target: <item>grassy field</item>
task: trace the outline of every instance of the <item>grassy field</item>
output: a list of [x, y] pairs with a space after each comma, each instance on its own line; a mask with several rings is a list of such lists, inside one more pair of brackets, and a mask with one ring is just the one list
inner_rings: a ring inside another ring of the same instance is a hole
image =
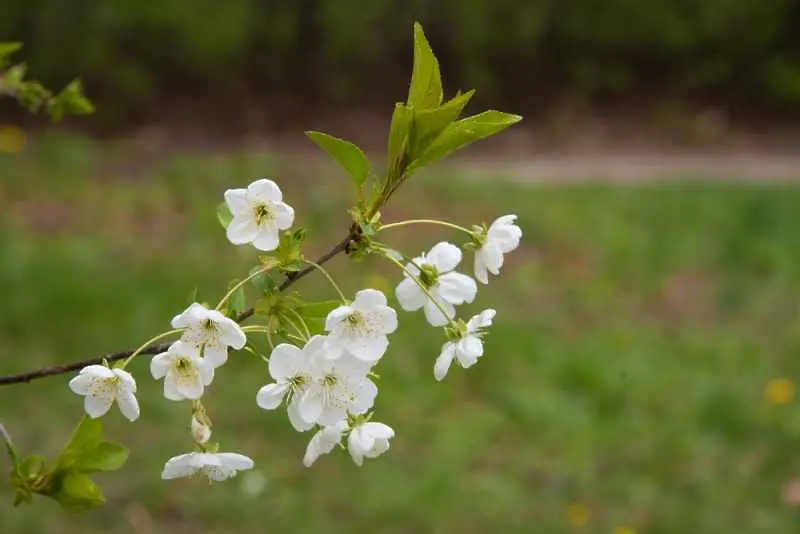
[[[0, 532], [18, 534], [51, 532], [216, 533], [282, 532], [487, 533], [785, 534], [800, 529], [796, 496], [786, 489], [800, 477], [800, 410], [789, 387], [800, 373], [800, 188], [788, 185], [698, 184], [685, 181], [656, 185], [510, 185], [497, 175], [468, 181], [446, 167], [420, 175], [394, 198], [385, 221], [436, 215], [467, 224], [513, 212], [519, 214], [524, 246], [507, 258], [507, 266], [463, 313], [494, 307], [499, 311], [482, 360], [468, 372], [454, 367], [444, 383], [435, 383], [431, 369], [443, 338], [417, 314], [400, 314], [401, 327], [379, 369], [378, 418], [397, 429], [390, 453], [359, 468], [342, 452], [323, 458], [309, 471], [300, 462], [309, 435], [294, 433], [283, 414], [263, 412], [254, 405], [255, 390], [268, 381], [264, 364], [242, 352], [221, 369], [206, 400], [223, 447], [253, 456], [258, 470], [224, 484], [159, 480], [163, 461], [191, 446], [186, 432], [187, 404], [164, 401], [143, 357], [132, 366], [140, 387], [142, 419], [131, 425], [115, 411], [106, 419], [109, 435], [133, 448], [124, 471], [99, 477], [110, 504], [86, 515], [67, 516], [51, 501], [13, 510], [7, 484], [0, 485]], [[124, 151], [74, 138], [44, 138], [21, 154], [0, 156], [0, 290], [0, 373], [12, 373], [132, 347], [165, 328], [196, 285], [201, 298], [216, 299], [229, 279], [242, 274], [253, 264], [253, 250], [228, 245], [213, 211], [224, 189], [261, 177], [276, 177], [311, 237], [307, 254], [315, 256], [346, 231], [348, 199], [340, 190], [345, 181], [335, 168], [321, 169], [263, 154], [173, 156], [152, 166], [135, 165]], [[0, 389], [0, 418], [23, 450], [55, 452], [81, 414], [81, 400], [68, 390], [66, 375]], [[367, 285], [390, 291], [400, 275], [375, 259], [355, 266], [342, 256], [329, 265], [349, 293]], [[436, 230], [392, 233], [389, 241], [411, 255], [428, 248], [436, 239], [461, 237]], [[296, 286], [309, 295], [329, 296], [327, 287], [314, 275]]]

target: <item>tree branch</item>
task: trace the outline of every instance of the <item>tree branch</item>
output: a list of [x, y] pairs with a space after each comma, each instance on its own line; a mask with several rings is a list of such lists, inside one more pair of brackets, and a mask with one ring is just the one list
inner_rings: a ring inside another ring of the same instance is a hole
[[[79, 370], [88, 365], [101, 364], [104, 360], [110, 362], [125, 359], [135, 351], [127, 350], [121, 352], [113, 353], [67, 364], [49, 367], [14, 375], [0, 376], [0, 386], [21, 383], [27, 383], [33, 380], [49, 376], [58, 375]], [[351, 241], [358, 239], [358, 227], [353, 224], [348, 235], [327, 252], [318, 258], [315, 263], [320, 265], [326, 263], [342, 252], [346, 252]], [[288, 274], [283, 282], [277, 290], [282, 292], [315, 269], [313, 266], [308, 266], [298, 271]], [[142, 350], [139, 354], [156, 354], [166, 351], [169, 346], [168, 342], [149, 346]], [[236, 321], [240, 323], [246, 320], [254, 314], [254, 308], [249, 308], [237, 316]]]

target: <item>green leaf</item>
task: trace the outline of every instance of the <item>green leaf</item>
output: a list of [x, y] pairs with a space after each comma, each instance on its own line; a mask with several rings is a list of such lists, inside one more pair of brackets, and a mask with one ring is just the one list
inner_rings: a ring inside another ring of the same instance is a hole
[[456, 151], [476, 141], [495, 134], [520, 121], [521, 116], [495, 111], [488, 111], [460, 120], [449, 125], [430, 145], [420, 157], [415, 159], [410, 166], [409, 170], [414, 170], [444, 158]]
[[224, 202], [219, 203], [216, 210], [217, 217], [219, 221], [223, 228], [227, 229], [233, 218], [233, 216], [228, 207], [227, 203], [223, 201]]
[[[84, 415], [62, 453], [58, 463], [59, 467], [66, 467], [73, 464], [77, 459], [87, 452], [94, 450], [103, 440], [103, 426], [100, 419], [93, 419]], [[64, 463], [68, 461], [68, 465]]]
[[338, 163], [351, 177], [356, 187], [360, 189], [368, 177], [369, 167], [369, 163], [367, 157], [359, 147], [348, 141], [331, 136], [322, 132], [314, 131], [306, 131], [306, 136]]
[[441, 106], [436, 108], [414, 111], [414, 145], [409, 152], [412, 160], [424, 153], [428, 146], [452, 123], [458, 119], [461, 113], [476, 91], [472, 90], [458, 95]]
[[403, 103], [396, 103], [391, 122], [388, 143], [388, 155], [389, 177], [396, 178], [402, 175], [409, 160], [408, 155], [411, 135], [414, 124], [414, 112]]
[[[265, 270], [265, 264], [254, 266], [248, 274], [252, 276], [251, 282], [258, 292], [264, 294], [269, 294], [275, 291], [277, 287], [277, 283]], [[274, 267], [278, 265], [278, 261], [273, 258], [268, 258], [274, 263]], [[266, 266], [266, 270], [272, 267]], [[261, 271], [260, 274], [254, 274]]]
[[129, 449], [121, 445], [110, 442], [102, 442], [92, 450], [81, 455], [74, 464], [74, 468], [83, 472], [102, 471], [114, 471], [122, 467], [128, 459], [129, 453]]
[[443, 95], [442, 82], [438, 62], [429, 44], [422, 27], [419, 23], [414, 23], [414, 54], [413, 67], [407, 105], [417, 109], [425, 109], [437, 107], [442, 103]]
[[57, 481], [52, 492], [48, 494], [53, 498], [56, 499], [65, 511], [74, 512], [86, 511], [104, 503], [105, 499], [99, 487], [86, 475], [74, 469], [72, 469], [62, 474]]
[[48, 104], [48, 109], [53, 120], [56, 121], [60, 120], [61, 116], [66, 113], [81, 115], [94, 113], [94, 108], [90, 101], [83, 96], [82, 87], [80, 80], [74, 80], [69, 84], [54, 98]]
[[[244, 287], [244, 285], [238, 287], [228, 299], [227, 304], [228, 315], [232, 317], [238, 315], [246, 309], [246, 297]], [[235, 285], [240, 283], [242, 281], [235, 279], [229, 282], [228, 291], [231, 291]]]

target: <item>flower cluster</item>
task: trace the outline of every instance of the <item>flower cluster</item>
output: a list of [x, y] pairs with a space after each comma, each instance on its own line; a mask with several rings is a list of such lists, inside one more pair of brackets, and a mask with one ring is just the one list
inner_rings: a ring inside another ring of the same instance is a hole
[[[355, 464], [361, 466], [365, 458], [375, 458], [387, 451], [395, 434], [391, 426], [371, 420], [378, 391], [374, 369], [389, 350], [389, 336], [399, 328], [397, 314], [379, 289], [360, 289], [351, 301], [346, 299], [333, 278], [318, 264], [307, 262], [324, 273], [341, 297], [341, 303], [326, 314], [323, 325], [315, 333], [296, 310], [284, 318], [292, 332], [274, 323], [241, 327], [223, 307], [235, 290], [267, 268], [257, 270], [228, 293], [215, 309], [196, 302], [171, 320], [172, 330], [152, 339], [114, 369], [106, 365], [89, 365], [68, 384], [75, 393], [84, 396], [85, 412], [92, 418], [101, 417], [115, 401], [123, 415], [132, 421], [139, 417], [135, 378], [124, 368], [148, 345], [171, 334], [181, 336], [149, 361], [152, 378], [163, 381], [164, 398], [173, 401], [192, 401], [191, 431], [196, 450], [170, 458], [164, 467], [161, 478], [170, 479], [201, 473], [214, 482], [224, 480], [253, 467], [253, 460], [241, 454], [218, 451], [218, 445], [210, 443], [211, 422], [201, 400], [214, 379], [216, 370], [227, 362], [229, 349], [240, 350], [247, 344], [246, 331], [263, 333], [272, 348], [266, 361], [271, 381], [256, 391], [256, 406], [268, 411], [284, 406], [291, 426], [300, 433], [316, 429], [306, 448], [302, 463], [309, 467], [322, 455], [330, 453], [337, 445], [347, 449]], [[378, 232], [406, 224], [426, 222], [457, 228], [468, 234], [470, 240], [461, 248], [449, 242], [439, 242], [428, 251], [410, 259], [376, 242], [365, 250], [391, 261], [402, 270], [403, 276], [394, 293], [399, 306], [406, 311], [422, 310], [429, 325], [444, 329], [446, 340], [432, 369], [436, 381], [444, 379], [454, 361], [464, 368], [472, 367], [483, 354], [483, 338], [496, 313], [488, 308], [466, 321], [457, 317], [456, 307], [475, 301], [479, 283], [488, 284], [488, 273], [498, 275], [505, 255], [517, 247], [522, 236], [513, 214], [498, 218], [489, 226], [475, 226], [472, 230], [440, 221], [408, 221], [376, 226]], [[280, 188], [272, 180], [260, 179], [243, 189], [232, 189], [224, 192], [225, 206], [231, 216], [225, 231], [230, 242], [237, 245], [248, 243], [260, 251], [276, 251], [292, 233], [287, 231], [294, 223], [294, 210], [284, 202]], [[456, 271], [463, 258], [463, 250], [474, 250], [474, 278]], [[281, 336], [281, 342], [273, 346], [273, 336]], [[281, 265], [278, 259], [268, 265]], [[291, 259], [303, 261], [301, 255]]]

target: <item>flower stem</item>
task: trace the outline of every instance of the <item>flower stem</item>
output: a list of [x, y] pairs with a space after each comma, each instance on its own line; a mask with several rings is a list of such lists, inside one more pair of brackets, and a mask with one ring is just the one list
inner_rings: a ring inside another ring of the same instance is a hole
[[304, 260], [304, 262], [312, 266], [319, 271], [327, 278], [329, 282], [336, 291], [345, 305], [348, 302], [342, 291], [338, 285], [327, 271], [320, 265], [312, 261], [308, 260]]
[[305, 336], [303, 331], [298, 325], [298, 324], [285, 315], [283, 315], [282, 318], [284, 320], [293, 327], [298, 336], [304, 340], [304, 342], [307, 342], [309, 338]]
[[302, 316], [296, 310], [292, 309], [288, 309], [287, 311], [291, 312], [298, 320], [300, 324], [303, 328], [305, 332], [307, 340], [308, 338], [309, 340], [312, 336], [311, 332]]
[[461, 231], [472, 235], [473, 232], [459, 225], [443, 221], [431, 219], [412, 219], [403, 221], [381, 225], [378, 230], [381, 231], [385, 229], [401, 227], [412, 224], [430, 224], [443, 226]]
[[146, 348], [158, 341], [166, 337], [179, 333], [183, 331], [183, 329], [174, 329], [169, 331], [162, 333], [154, 337], [147, 341], [134, 351], [131, 355], [126, 358], [118, 368], [124, 370], [129, 363], [140, 353]]
[[270, 267], [264, 267], [264, 268], [257, 270], [235, 285], [225, 294], [215, 308], [218, 311], [234, 293], [241, 287], [246, 283], [254, 278], [259, 275], [264, 273], [270, 269]]
[[421, 281], [410, 272], [400, 261], [388, 254], [384, 253], [383, 257], [387, 259], [396, 265], [411, 279], [416, 283], [421, 290], [443, 315], [448, 321], [448, 326], [454, 323], [444, 308], [433, 296]]

